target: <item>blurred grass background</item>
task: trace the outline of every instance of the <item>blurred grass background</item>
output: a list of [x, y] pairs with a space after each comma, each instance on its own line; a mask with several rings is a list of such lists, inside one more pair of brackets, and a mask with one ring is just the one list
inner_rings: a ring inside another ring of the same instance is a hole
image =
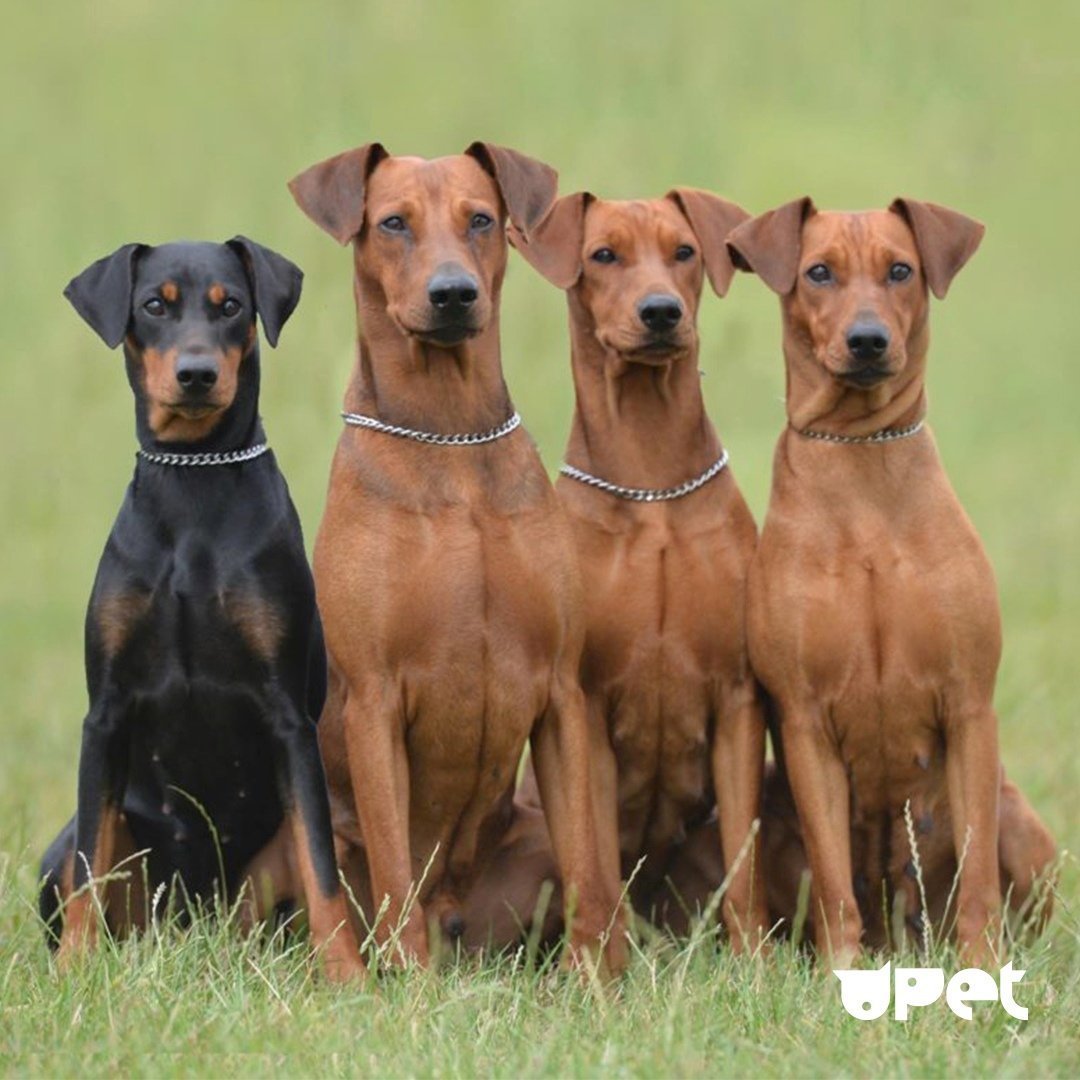
[[[317, 526], [354, 337], [349, 255], [298, 213], [284, 182], [313, 161], [374, 138], [393, 151], [431, 156], [457, 152], [476, 137], [503, 142], [556, 165], [564, 192], [585, 188], [610, 197], [657, 195], [677, 184], [710, 187], [756, 212], [805, 193], [829, 208], [883, 206], [899, 193], [949, 204], [988, 223], [985, 244], [934, 314], [930, 369], [931, 419], [954, 483], [983, 537], [999, 575], [1007, 638], [998, 696], [1004, 760], [1066, 847], [1074, 844], [1080, 808], [1080, 757], [1075, 753], [1080, 617], [1080, 361], [1075, 354], [1080, 6], [1048, 0], [1031, 9], [1005, 2], [816, 3], [724, 2], [632, 4], [614, 0], [436, 4], [410, 0], [158, 4], [147, 0], [56, 0], [49, 4], [5, 4], [0, 56], [0, 457], [3, 557], [0, 561], [0, 851], [14, 860], [23, 893], [30, 894], [37, 853], [71, 812], [83, 708], [82, 617], [97, 560], [133, 466], [132, 408], [119, 353], [111, 356], [60, 296], [70, 276], [123, 242], [227, 238], [241, 231], [295, 259], [307, 272], [304, 299], [275, 352], [264, 349], [263, 416], [311, 539]], [[755, 278], [739, 277], [726, 300], [706, 299], [701, 313], [706, 396], [750, 503], [759, 516], [767, 499], [772, 445], [784, 419], [777, 302]], [[550, 468], [557, 464], [572, 409], [563, 298], [514, 256], [504, 295], [504, 363], [513, 395]]]

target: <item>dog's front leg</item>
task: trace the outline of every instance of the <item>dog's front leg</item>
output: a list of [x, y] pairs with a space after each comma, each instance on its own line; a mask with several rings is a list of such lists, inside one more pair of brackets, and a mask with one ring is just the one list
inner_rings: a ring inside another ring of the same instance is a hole
[[998, 800], [1000, 785], [997, 720], [992, 708], [988, 706], [950, 711], [946, 719], [946, 773], [957, 858], [962, 860], [957, 898], [957, 938], [962, 958], [968, 965], [981, 966], [995, 953], [1001, 905], [998, 844]]
[[816, 930], [816, 945], [819, 958], [831, 968], [848, 968], [859, 954], [863, 923], [853, 891], [850, 825], [850, 785], [842, 758], [827, 736], [820, 713], [808, 704], [792, 709], [784, 703], [781, 731], [784, 757], [803, 835], [812, 878], [813, 914]]
[[284, 799], [306, 906], [313, 944], [323, 950], [322, 961], [327, 977], [332, 981], [339, 982], [363, 976], [366, 972], [347, 911], [344, 892], [338, 877], [325, 777], [319, 752], [315, 723], [301, 714], [284, 693], [277, 691], [274, 711], [280, 719], [280, 736], [284, 753], [286, 769]]
[[[600, 856], [589, 762], [590, 741], [586, 725], [586, 702], [576, 679], [556, 676], [548, 709], [533, 730], [531, 742], [538, 786], [564, 888], [572, 963], [580, 963], [583, 953], [597, 954], [598, 945], [603, 945], [603, 961], [609, 974], [619, 974], [625, 967], [627, 949], [622, 914], [619, 908], [618, 881], [607, 881]], [[617, 838], [607, 838], [607, 844], [617, 846]]]
[[599, 699], [586, 697], [586, 717], [589, 746], [588, 754], [589, 780], [591, 786], [599, 860], [604, 885], [612, 895], [618, 897], [622, 889], [622, 875], [618, 810], [618, 765], [613, 746], [603, 703]]
[[[763, 940], [769, 928], [761, 853], [760, 830], [747, 847], [755, 819], [760, 819], [762, 783], [765, 759], [765, 723], [758, 689], [752, 680], [729, 689], [718, 710], [712, 753], [713, 778], [717, 801], [723, 862], [727, 874], [731, 876], [721, 905], [733, 951], [754, 950]], [[735, 864], [745, 846], [742, 863]]]
[[351, 782], [369, 868], [374, 911], [387, 904], [375, 934], [382, 944], [397, 935], [398, 946], [390, 959], [395, 965], [411, 957], [426, 966], [429, 961], [426, 918], [418, 897], [412, 891], [419, 885], [413, 879], [409, 817], [410, 780], [403, 717], [395, 699], [386, 700], [378, 693], [364, 694], [350, 686], [345, 704], [344, 725]]
[[92, 948], [96, 942], [98, 923], [96, 898], [105, 895], [98, 881], [112, 869], [117, 830], [120, 822], [120, 807], [126, 782], [128, 750], [123, 711], [111, 694], [105, 693], [94, 702], [84, 721], [79, 764], [75, 843], [71, 897], [66, 907], [57, 961], [61, 969], [69, 967], [77, 955]]

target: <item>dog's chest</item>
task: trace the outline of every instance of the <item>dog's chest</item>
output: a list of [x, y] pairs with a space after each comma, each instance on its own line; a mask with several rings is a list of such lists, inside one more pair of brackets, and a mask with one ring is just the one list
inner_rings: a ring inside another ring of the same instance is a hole
[[[401, 674], [414, 686], [430, 680], [432, 692], [467, 694], [483, 671], [518, 683], [536, 673], [548, 678], [562, 646], [572, 603], [573, 567], [569, 544], [547, 514], [532, 511], [500, 517], [481, 506], [453, 505], [434, 515], [418, 515], [376, 505], [363, 517], [363, 528], [347, 536], [335, 531], [331, 542], [325, 525], [316, 549], [315, 570], [330, 647], [347, 662], [350, 656], [374, 653], [382, 670]], [[365, 627], [362, 640], [351, 633], [349, 625]]]
[[[135, 588], [103, 600], [97, 616], [105, 622], [115, 651], [111, 658], [111, 675], [120, 688], [139, 693], [186, 694], [195, 683], [235, 686], [248, 682], [257, 683], [264, 677], [285, 633], [285, 617], [281, 606], [262, 595], [250, 580], [218, 587], [177, 592], [167, 585], [146, 591]], [[117, 624], [126, 617], [127, 627]], [[126, 610], [118, 617], [116, 613], [120, 607]]]
[[224, 543], [210, 531], [190, 530], [168, 545], [149, 543], [139, 550], [110, 545], [96, 584], [89, 617], [94, 638], [112, 682], [123, 692], [164, 697], [187, 694], [196, 685], [248, 692], [263, 683], [283, 644], [291, 606], [277, 583], [293, 570], [282, 563], [286, 555], [274, 548]]
[[857, 813], [898, 812], [911, 793], [943, 784], [944, 752], [941, 732], [946, 717], [991, 699], [1000, 644], [996, 601], [990, 569], [973, 532], [961, 521], [944, 518], [935, 530], [863, 526], [862, 531], [765, 530], [751, 580], [749, 618], [751, 661], [767, 689], [781, 704], [784, 722], [814, 723], [837, 748], [849, 772]]
[[549, 513], [530, 512], [499, 516], [481, 506], [453, 505], [434, 515], [406, 513], [384, 504], [370, 503], [360, 530], [347, 532], [325, 523], [316, 549], [315, 570], [328, 644], [349, 682], [368, 686], [375, 672], [391, 709], [405, 724], [416, 816], [453, 821], [468, 807], [488, 806], [511, 786], [520, 755], [534, 725], [548, 707], [555, 670], [561, 664], [575, 604], [572, 550]]
[[708, 743], [713, 719], [724, 688], [745, 677], [743, 622], [744, 592], [739, 562], [726, 558], [718, 530], [702, 530], [688, 536], [659, 526], [613, 536], [578, 522], [576, 533], [586, 587], [587, 633], [583, 671], [586, 694], [601, 706], [619, 768], [620, 807], [630, 817], [639, 802], [643, 813], [657, 800], [671, 804], [677, 818], [698, 807], [709, 791]]
[[651, 708], [677, 712], [712, 698], [719, 683], [737, 676], [742, 658], [744, 591], [740, 567], [724, 557], [716, 530], [703, 530], [687, 536], [658, 525], [614, 535], [577, 522], [575, 532], [585, 588], [587, 628], [584, 669], [588, 691], [613, 701], [626, 700], [639, 712], [651, 701]]
[[980, 665], [996, 665], [998, 614], [992, 574], [978, 541], [966, 520], [951, 516], [926, 524], [913, 517], [893, 522], [874, 518], [837, 529], [830, 521], [798, 518], [773, 527], [767, 522], [750, 578], [749, 625], [752, 661], [770, 689], [784, 694], [799, 683], [820, 700], [840, 701], [867, 690], [891, 700], [908, 693], [933, 694], [981, 674]]

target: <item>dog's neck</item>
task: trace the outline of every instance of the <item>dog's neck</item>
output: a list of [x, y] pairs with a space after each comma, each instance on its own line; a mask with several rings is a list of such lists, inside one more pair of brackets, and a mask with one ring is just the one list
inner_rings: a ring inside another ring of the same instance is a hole
[[196, 440], [160, 440], [150, 426], [148, 404], [143, 383], [141, 362], [126, 341], [124, 351], [129, 381], [135, 396], [136, 435], [141, 449], [155, 453], [221, 453], [245, 449], [265, 441], [265, 435], [258, 409], [261, 375], [258, 340], [241, 361], [236, 392], [232, 402], [205, 436]]
[[434, 433], [469, 433], [490, 430], [507, 419], [513, 410], [501, 368], [498, 293], [493, 298], [493, 315], [485, 330], [459, 345], [446, 348], [405, 335], [387, 311], [384, 295], [358, 277], [354, 283], [358, 320], [358, 359], [345, 397], [345, 410], [375, 417], [387, 423]]
[[909, 347], [907, 362], [902, 372], [873, 389], [866, 390], [845, 386], [823, 369], [811, 353], [803, 336], [786, 326], [784, 340], [786, 376], [786, 407], [790, 426], [797, 431], [816, 431], [840, 436], [863, 437], [883, 430], [905, 428], [921, 419], [926, 411], [925, 372], [927, 342], [925, 335]]
[[705, 411], [696, 348], [664, 364], [648, 365], [626, 360], [605, 349], [597, 339], [593, 320], [572, 291], [570, 297], [571, 356], [576, 402], [565, 458], [568, 463], [613, 483], [631, 487], [663, 488], [673, 486], [704, 471], [720, 454], [720, 441]]

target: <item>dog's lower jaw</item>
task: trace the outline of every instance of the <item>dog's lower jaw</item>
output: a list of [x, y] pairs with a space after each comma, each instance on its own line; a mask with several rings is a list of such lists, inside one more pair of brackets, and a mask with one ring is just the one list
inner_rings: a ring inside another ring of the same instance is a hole
[[682, 347], [647, 347], [627, 351], [620, 354], [620, 359], [629, 364], [634, 364], [649, 367], [664, 367], [681, 361], [689, 355], [690, 350]]
[[696, 349], [696, 341], [681, 340], [674, 338], [627, 338], [620, 335], [608, 334], [599, 329], [595, 334], [597, 341], [605, 352], [627, 363], [639, 363], [651, 366], [670, 363], [690, 355]]
[[858, 368], [838, 371], [834, 376], [840, 384], [848, 388], [868, 392], [874, 391], [892, 379], [896, 373], [890, 368]]
[[196, 442], [209, 436], [229, 407], [223, 405], [183, 406], [154, 402], [149, 405], [148, 416], [149, 426], [155, 438], [162, 442]]
[[417, 331], [410, 331], [410, 335], [424, 345], [440, 349], [453, 350], [464, 345], [469, 341], [476, 338], [481, 332], [481, 328], [465, 327], [451, 327]]

